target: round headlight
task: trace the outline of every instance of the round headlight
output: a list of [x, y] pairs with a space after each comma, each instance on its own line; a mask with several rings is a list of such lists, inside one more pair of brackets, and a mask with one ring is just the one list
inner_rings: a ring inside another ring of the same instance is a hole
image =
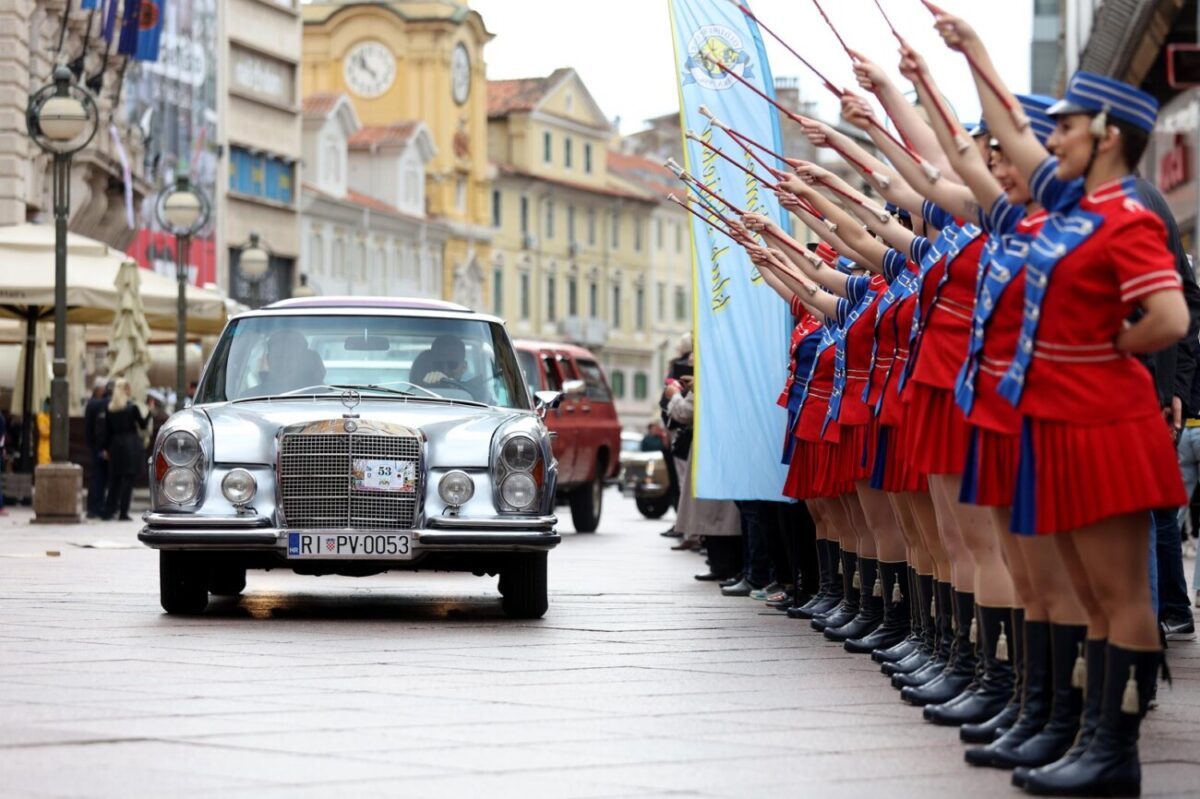
[[256, 494], [257, 486], [255, 479], [247, 470], [240, 468], [235, 468], [224, 477], [221, 485], [223, 494], [228, 501], [235, 505], [244, 505], [252, 501]]
[[201, 449], [198, 439], [190, 432], [180, 430], [171, 433], [164, 439], [161, 451], [170, 465], [177, 466], [184, 466], [192, 464], [200, 457]]
[[454, 507], [459, 507], [467, 503], [472, 497], [474, 493], [474, 483], [469, 475], [461, 471], [451, 471], [440, 480], [438, 488], [439, 496], [446, 505]]
[[196, 497], [199, 486], [199, 480], [196, 474], [191, 469], [176, 467], [168, 470], [164, 476], [161, 485], [162, 491], [168, 500], [177, 504], [184, 504], [192, 501]]
[[535, 501], [537, 496], [537, 487], [535, 481], [528, 473], [518, 472], [507, 476], [501, 484], [501, 494], [504, 502], [512, 508], [525, 509]]
[[536, 443], [529, 437], [522, 435], [516, 435], [506, 441], [501, 452], [501, 458], [507, 468], [516, 471], [528, 471], [532, 469], [538, 459], [538, 451]]

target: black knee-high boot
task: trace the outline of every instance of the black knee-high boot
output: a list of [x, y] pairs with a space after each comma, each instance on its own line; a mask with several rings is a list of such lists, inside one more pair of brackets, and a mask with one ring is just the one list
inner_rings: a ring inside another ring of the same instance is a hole
[[1077, 659], [1073, 676], [1082, 678], [1085, 697], [1079, 732], [1072, 747], [1057, 761], [1039, 768], [1018, 767], [1013, 771], [1012, 782], [1017, 787], [1023, 787], [1031, 773], [1045, 774], [1074, 762], [1087, 750], [1100, 722], [1105, 666], [1106, 639], [1088, 639], [1085, 648], [1086, 655], [1083, 664]]
[[839, 627], [854, 618], [858, 614], [861, 590], [858, 586], [857, 570], [858, 560], [856, 553], [841, 550], [839, 562], [842, 596], [839, 602], [826, 613], [812, 618], [811, 625], [814, 629], [821, 631], [830, 626]]
[[1010, 752], [1035, 735], [1044, 727], [1050, 716], [1052, 691], [1050, 678], [1051, 662], [1049, 631], [1050, 626], [1047, 621], [1026, 621], [1024, 626], [1025, 638], [1025, 679], [1021, 710], [1013, 726], [989, 745], [967, 749], [963, 756], [968, 763], [978, 766], [996, 766], [997, 753]]
[[1069, 750], [1078, 733], [1083, 703], [1083, 680], [1076, 677], [1076, 662], [1083, 652], [1087, 628], [1080, 625], [1062, 625], [1051, 623], [1050, 628], [1052, 671], [1052, 695], [1050, 715], [1046, 724], [1037, 734], [1013, 749], [999, 752], [994, 757], [995, 765], [1005, 768], [1026, 767], [1039, 767], [1055, 761]]
[[907, 566], [905, 570], [903, 588], [903, 601], [907, 607], [908, 634], [900, 641], [894, 645], [886, 648], [876, 648], [871, 655], [873, 661], [880, 663], [892, 663], [900, 661], [918, 649], [920, 645], [922, 632], [916, 591], [917, 573], [913, 567]]
[[970, 634], [974, 617], [974, 593], [954, 591], [954, 602], [956, 626], [954, 654], [938, 677], [920, 686], [912, 686], [902, 690], [901, 696], [904, 701], [917, 705], [938, 704], [948, 702], [964, 691], [974, 678], [977, 660]]
[[[788, 608], [787, 615], [791, 618], [811, 619], [815, 615], [826, 612], [840, 601], [840, 585], [835, 577], [836, 569], [834, 564], [839, 556], [838, 543], [819, 538], [815, 543], [816, 554], [819, 576], [818, 591], [800, 604]], [[800, 600], [803, 596], [798, 590], [794, 596]], [[837, 592], [833, 590], [837, 582]], [[838, 598], [829, 601], [834, 595]]]
[[851, 620], [840, 626], [828, 624], [823, 633], [828, 640], [840, 642], [867, 635], [874, 631], [882, 622], [884, 601], [879, 576], [879, 564], [877, 558], [859, 557], [858, 562], [860, 585], [859, 611]]
[[1012, 647], [1012, 608], [977, 606], [978, 629], [977, 644], [980, 665], [978, 681], [969, 692], [965, 692], [949, 703], [925, 706], [925, 718], [938, 724], [953, 726], [984, 721], [993, 717], [1010, 701], [1013, 692], [1014, 672], [1011, 661]]
[[1036, 795], [1133, 797], [1140, 796], [1141, 776], [1137, 744], [1141, 721], [1146, 712], [1162, 660], [1162, 651], [1135, 651], [1109, 644], [1106, 649], [1104, 686], [1102, 691], [1100, 719], [1089, 746], [1076, 760], [1052, 771], [1031, 771], [1025, 782], [1025, 791]]
[[912, 672], [896, 672], [892, 678], [892, 685], [898, 689], [925, 684], [938, 676], [954, 654], [955, 642], [953, 612], [953, 586], [947, 582], [934, 581], [934, 616], [933, 620], [934, 636], [932, 655], [924, 665]]
[[882, 616], [880, 624], [873, 632], [861, 637], [847, 639], [844, 645], [846, 650], [855, 653], [871, 653], [877, 650], [884, 650], [899, 644], [906, 639], [910, 631], [909, 604], [907, 600], [908, 566], [905, 562], [893, 563], [879, 562], [878, 567], [882, 598]]
[[881, 670], [886, 675], [906, 674], [914, 672], [926, 666], [935, 656], [938, 640], [934, 609], [935, 582], [932, 575], [915, 574], [914, 586], [916, 611], [918, 618], [919, 641], [916, 650], [898, 661], [882, 663]]
[[977, 724], [967, 723], [960, 728], [960, 739], [965, 743], [987, 744], [993, 741], [1015, 723], [1020, 711], [1023, 692], [1025, 668], [1024, 649], [1024, 608], [1013, 608], [1009, 637], [1010, 651], [1014, 674], [1013, 687], [1009, 701], [999, 712], [989, 719]]

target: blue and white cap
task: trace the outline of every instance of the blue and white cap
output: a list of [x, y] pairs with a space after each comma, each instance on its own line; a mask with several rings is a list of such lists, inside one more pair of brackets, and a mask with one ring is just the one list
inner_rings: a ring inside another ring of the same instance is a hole
[[1152, 132], [1156, 121], [1159, 106], [1153, 96], [1124, 82], [1081, 70], [1076, 72], [1069, 80], [1064, 98], [1048, 108], [1046, 113], [1052, 117], [1070, 114], [1096, 114], [1104, 111], [1112, 118], [1126, 122], [1148, 133]]
[[1029, 119], [1029, 125], [1038, 141], [1044, 145], [1054, 131], [1054, 121], [1047, 112], [1059, 100], [1042, 94], [1017, 94], [1017, 100], [1021, 105], [1021, 109]]
[[843, 256], [839, 256], [836, 267], [838, 271], [848, 275], [852, 274], [856, 270], [861, 268], [856, 263], [850, 259]]
[[888, 214], [896, 216], [903, 219], [911, 219], [910, 213], [906, 210], [888, 201], [885, 205], [885, 210]]
[[981, 117], [979, 121], [968, 128], [967, 133], [970, 137], [975, 138], [988, 134], [989, 132], [987, 125], [986, 120]]

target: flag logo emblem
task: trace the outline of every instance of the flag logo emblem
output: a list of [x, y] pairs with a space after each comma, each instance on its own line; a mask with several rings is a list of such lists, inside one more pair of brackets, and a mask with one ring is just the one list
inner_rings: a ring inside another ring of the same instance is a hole
[[754, 78], [749, 57], [744, 50], [742, 38], [736, 31], [723, 25], [705, 25], [692, 34], [687, 44], [687, 58], [684, 64], [683, 84], [695, 83], [706, 89], [723, 90], [734, 84], [735, 80], [723, 71], [720, 64], [748, 80]]

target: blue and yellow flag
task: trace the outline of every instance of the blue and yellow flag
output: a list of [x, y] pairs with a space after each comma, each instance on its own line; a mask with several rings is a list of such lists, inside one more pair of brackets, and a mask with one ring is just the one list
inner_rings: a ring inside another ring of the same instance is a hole
[[[786, 423], [785, 411], [775, 404], [787, 376], [790, 321], [788, 305], [762, 280], [744, 252], [713, 227], [692, 218], [694, 336], [698, 385], [695, 435], [692, 451], [696, 497], [713, 499], [780, 500], [786, 473], [779, 456]], [[704, 104], [725, 124], [780, 153], [782, 148], [777, 110], [713, 64], [715, 59], [773, 97], [773, 81], [758, 27], [732, 4], [723, 0], [669, 0], [683, 131], [692, 130], [731, 156], [770, 179], [725, 133], [712, 126], [698, 110]], [[697, 143], [684, 138], [684, 168], [736, 206], [765, 214], [778, 221], [785, 219], [775, 195]]]

